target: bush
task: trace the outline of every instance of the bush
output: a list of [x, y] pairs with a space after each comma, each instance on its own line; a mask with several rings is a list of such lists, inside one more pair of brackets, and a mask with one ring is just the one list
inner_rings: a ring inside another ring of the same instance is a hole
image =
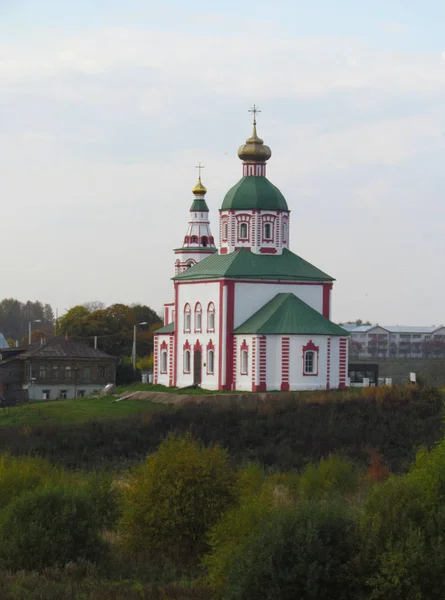
[[23, 494], [11, 502], [0, 515], [0, 566], [4, 569], [15, 570], [41, 570], [54, 565], [64, 565], [79, 558], [95, 562], [103, 556], [105, 547], [100, 537], [100, 525], [98, 524], [94, 504], [84, 491], [68, 487], [52, 486], [38, 488]]
[[335, 493], [343, 495], [351, 494], [358, 489], [359, 481], [355, 466], [350, 461], [331, 454], [328, 458], [320, 460], [318, 465], [309, 464], [304, 470], [301, 476], [299, 486], [301, 498], [310, 499], [319, 499], [330, 496]]
[[120, 494], [118, 489], [113, 480], [112, 476], [106, 473], [97, 472], [88, 476], [85, 483], [84, 490], [94, 505], [97, 519], [97, 523], [101, 528], [112, 529], [117, 525], [120, 514]]
[[30, 457], [23, 457], [15, 458], [5, 454], [0, 456], [0, 507], [4, 507], [17, 497], [23, 493], [50, 482], [55, 482], [60, 480], [62, 476], [61, 472], [54, 467], [47, 461], [43, 459]]
[[147, 552], [154, 556], [168, 558], [178, 564], [191, 564], [207, 550], [206, 533], [234, 501], [234, 473], [228, 462], [227, 453], [221, 448], [217, 446], [206, 448], [188, 435], [183, 438], [170, 436], [161, 444], [157, 452], [150, 456], [144, 464], [136, 470], [124, 494], [122, 533], [126, 548], [133, 552]]
[[225, 600], [292, 600], [299, 598], [307, 600], [350, 600], [357, 598], [354, 580], [351, 574], [352, 562], [358, 547], [358, 538], [356, 524], [344, 507], [336, 504], [303, 504], [298, 507], [297, 511], [283, 510], [273, 513], [271, 517], [262, 521], [238, 550], [228, 574], [226, 588], [223, 596]]

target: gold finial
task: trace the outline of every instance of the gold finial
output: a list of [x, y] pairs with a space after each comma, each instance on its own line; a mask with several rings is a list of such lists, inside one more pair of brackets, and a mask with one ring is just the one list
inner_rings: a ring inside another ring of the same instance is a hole
[[194, 195], [203, 196], [206, 194], [207, 190], [201, 181], [201, 170], [206, 167], [204, 167], [200, 162], [195, 166], [199, 171], [199, 173], [198, 182], [192, 191]]
[[244, 162], [253, 163], [265, 163], [271, 156], [271, 151], [269, 147], [265, 145], [263, 140], [258, 136], [256, 128], [257, 120], [256, 121], [257, 114], [262, 111], [254, 104], [249, 110], [248, 112], [253, 114], [253, 132], [251, 137], [247, 139], [245, 144], [240, 147], [238, 153], [239, 158]]

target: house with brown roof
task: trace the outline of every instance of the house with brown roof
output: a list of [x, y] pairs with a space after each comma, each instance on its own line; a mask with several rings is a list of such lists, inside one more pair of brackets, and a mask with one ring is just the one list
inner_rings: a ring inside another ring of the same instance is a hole
[[59, 337], [49, 339], [43, 343], [33, 344], [27, 348], [12, 348], [0, 350], [0, 393], [8, 404], [29, 400], [69, 399], [77, 397], [83, 397], [100, 390], [107, 384], [115, 382], [116, 368], [116, 358], [80, 342]]

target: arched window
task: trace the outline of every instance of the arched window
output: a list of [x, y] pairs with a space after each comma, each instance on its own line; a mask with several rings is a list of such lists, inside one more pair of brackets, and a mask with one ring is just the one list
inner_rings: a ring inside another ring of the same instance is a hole
[[207, 373], [209, 374], [213, 374], [214, 372], [214, 350], [210, 349], [209, 351], [208, 349], [207, 360]]
[[198, 237], [194, 235], [192, 236], [191, 237], [191, 243], [198, 243]]
[[315, 369], [315, 353], [312, 351], [307, 351], [306, 353], [305, 351], [304, 365], [304, 369], [306, 374], [313, 374]]
[[247, 223], [243, 222], [239, 224], [239, 238], [242, 239], [247, 239], [248, 237], [248, 227]]
[[242, 351], [241, 349], [240, 362], [240, 372], [243, 376], [248, 374], [248, 350], [244, 349]]
[[212, 302], [208, 304], [207, 315], [207, 330], [210, 332], [214, 332], [215, 328], [215, 307], [213, 303]]
[[201, 239], [201, 244], [203, 247], [207, 247], [208, 245], [208, 237], [206, 236], [202, 236]]
[[210, 236], [209, 241], [209, 242], [212, 246], [214, 243], [214, 237], [212, 236]]
[[195, 332], [201, 332], [202, 328], [202, 308], [200, 303], [198, 302], [195, 307]]
[[319, 347], [310, 340], [303, 348], [303, 374], [307, 376], [318, 376], [318, 369]]
[[160, 369], [161, 373], [167, 373], [167, 350], [162, 350], [161, 353], [161, 367]]
[[288, 224], [287, 219], [285, 219], [283, 220], [282, 229], [282, 238], [283, 242], [287, 242], [288, 234]]
[[228, 224], [229, 223], [225, 222], [223, 224], [223, 236], [222, 236], [224, 241], [227, 241], [228, 237]]
[[183, 360], [184, 360], [183, 369], [184, 373], [190, 373], [191, 361], [191, 353], [188, 349], [184, 351], [184, 355]]
[[184, 311], [184, 332], [190, 332], [191, 328], [191, 308], [188, 302], [185, 306]]
[[189, 260], [186, 264], [185, 268], [186, 270], [192, 267], [196, 264], [193, 260]]
[[267, 241], [268, 240], [272, 239], [272, 227], [271, 223], [265, 223], [264, 226], [264, 237]]

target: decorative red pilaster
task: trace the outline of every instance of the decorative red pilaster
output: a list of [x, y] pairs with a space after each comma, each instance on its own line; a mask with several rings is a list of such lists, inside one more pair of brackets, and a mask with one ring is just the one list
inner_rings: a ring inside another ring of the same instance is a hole
[[266, 344], [267, 344], [265, 335], [259, 338], [259, 383], [256, 391], [266, 391], [267, 387], [267, 383], [266, 378], [267, 371]]
[[332, 338], [328, 337], [327, 342], [327, 368], [326, 385], [326, 389], [329, 390], [330, 388], [330, 375], [331, 355], [331, 339]]
[[334, 284], [330, 283], [323, 283], [323, 288], [322, 309], [322, 313], [325, 318], [330, 319], [330, 292]]
[[154, 345], [153, 360], [154, 384], [158, 384], [158, 378], [159, 360], [158, 356], [159, 348], [159, 341], [158, 336], [154, 336]]
[[168, 358], [169, 362], [169, 387], [173, 387], [174, 375], [174, 354], [175, 356], [174, 347], [174, 336], [173, 334], [169, 336], [169, 354]]
[[339, 388], [343, 390], [346, 386], [347, 370], [347, 338], [340, 338], [339, 345]]
[[289, 372], [290, 350], [290, 338], [286, 337], [282, 338], [281, 351], [281, 362], [282, 366], [281, 381], [281, 391], [288, 391], [290, 386], [289, 385]]

